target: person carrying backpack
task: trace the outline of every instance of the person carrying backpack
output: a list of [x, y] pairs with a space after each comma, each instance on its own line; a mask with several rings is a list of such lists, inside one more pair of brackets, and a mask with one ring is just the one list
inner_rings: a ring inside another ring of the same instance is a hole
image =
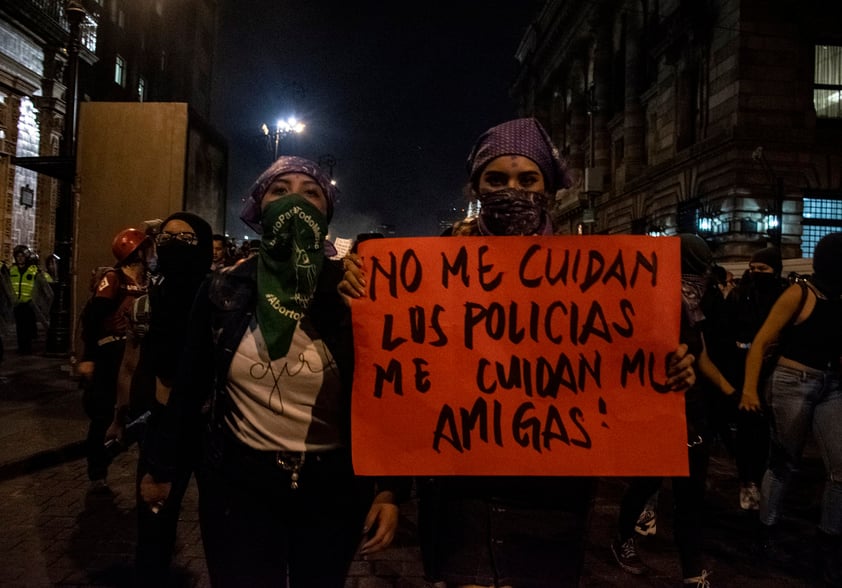
[[90, 421], [86, 444], [87, 470], [92, 489], [107, 488], [106, 477], [110, 459], [104, 445], [106, 432], [112, 420], [116, 397], [117, 376], [123, 354], [130, 313], [135, 298], [146, 293], [150, 255], [154, 255], [154, 247], [144, 232], [132, 227], [118, 232], [112, 243], [112, 251], [117, 262], [112, 270], [105, 271], [95, 287], [94, 291], [81, 316], [83, 352], [76, 369], [83, 382], [83, 405]]

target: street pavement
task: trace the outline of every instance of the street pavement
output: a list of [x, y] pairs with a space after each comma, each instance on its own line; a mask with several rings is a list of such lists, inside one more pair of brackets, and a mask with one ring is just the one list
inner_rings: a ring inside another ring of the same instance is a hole
[[[39, 354], [20, 357], [8, 349], [0, 370], [0, 586], [132, 586], [132, 566], [135, 537], [134, 469], [136, 461], [136, 448], [119, 456], [109, 470], [108, 491], [89, 489], [82, 449], [86, 426], [78, 386], [70, 376], [67, 359]], [[823, 469], [812, 448], [797, 475], [786, 506], [781, 549], [789, 556], [770, 562], [759, 559], [752, 551], [752, 516], [737, 507], [738, 486], [733, 461], [718, 447], [710, 466], [704, 546], [712, 587], [798, 587], [822, 585], [810, 579], [815, 573], [813, 539], [822, 487]], [[630, 576], [616, 567], [609, 549], [625, 480], [617, 478], [602, 478], [589, 530], [583, 587], [658, 587], [682, 585], [676, 548], [672, 540], [671, 494], [668, 480], [662, 488], [656, 535], [638, 540], [640, 554], [651, 570], [641, 577]], [[433, 587], [423, 579], [416, 533], [416, 503], [414, 499], [403, 506], [400, 531], [394, 545], [384, 553], [354, 561], [346, 588], [392, 588]], [[173, 586], [209, 586], [196, 513], [197, 491], [192, 483], [184, 501], [174, 562]]]

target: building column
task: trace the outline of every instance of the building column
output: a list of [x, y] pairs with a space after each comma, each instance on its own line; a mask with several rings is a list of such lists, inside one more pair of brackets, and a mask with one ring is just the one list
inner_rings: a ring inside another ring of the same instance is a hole
[[568, 165], [572, 168], [579, 170], [579, 176], [584, 178], [584, 171], [588, 164], [585, 147], [588, 140], [589, 121], [586, 91], [585, 68], [584, 63], [580, 60], [575, 60], [571, 68], [572, 73], [568, 81], [569, 103], [568, 107], [570, 113], [568, 127], [566, 132], [569, 146]]
[[624, 119], [624, 151], [625, 177], [627, 181], [636, 177], [642, 172], [645, 162], [645, 116], [641, 103], [640, 96], [644, 89], [642, 85], [642, 76], [644, 65], [644, 56], [641, 50], [642, 16], [639, 12], [629, 11], [626, 16], [626, 45]]
[[[8, 254], [7, 259], [11, 259], [11, 252], [14, 247], [19, 244], [31, 245], [34, 231], [34, 223], [30, 224], [31, 215], [24, 207], [19, 204], [20, 194], [20, 187], [28, 184], [36, 190], [38, 174], [24, 168], [13, 165], [9, 178], [9, 196], [5, 208], [7, 221], [4, 225], [4, 238], [8, 240]], [[7, 135], [7, 147], [14, 156], [34, 155], [35, 144], [31, 141], [33, 136], [38, 130], [26, 114], [32, 112], [30, 106], [31, 100], [27, 95], [17, 94], [11, 94], [8, 98], [11, 118], [13, 122], [10, 128], [12, 132]]]
[[[64, 125], [65, 107], [64, 96], [66, 88], [62, 81], [63, 75], [67, 62], [66, 58], [61, 52], [45, 50], [43, 76], [41, 83], [42, 96], [33, 98], [39, 111], [38, 123], [40, 128], [39, 157], [51, 157], [60, 155], [60, 146]], [[59, 181], [46, 175], [40, 175], [36, 197], [35, 240], [33, 246], [43, 259], [55, 252], [55, 224], [59, 185]]]
[[594, 63], [593, 72], [593, 90], [592, 103], [588, 105], [592, 109], [593, 129], [592, 134], [593, 144], [591, 145], [593, 166], [602, 169], [608, 174], [610, 163], [610, 135], [607, 128], [607, 113], [611, 83], [611, 55], [612, 47], [610, 26], [602, 19], [594, 25], [595, 42], [593, 56]]

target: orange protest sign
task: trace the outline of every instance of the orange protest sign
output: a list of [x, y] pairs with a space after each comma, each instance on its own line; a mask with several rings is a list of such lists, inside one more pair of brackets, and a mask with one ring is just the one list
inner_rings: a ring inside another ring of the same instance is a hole
[[366, 241], [359, 249], [365, 263], [368, 296], [352, 303], [356, 357], [352, 406], [352, 445], [355, 470], [360, 475], [684, 475], [688, 474], [683, 394], [665, 390], [666, 356], [678, 347], [681, 305], [679, 239], [636, 236], [405, 238]]

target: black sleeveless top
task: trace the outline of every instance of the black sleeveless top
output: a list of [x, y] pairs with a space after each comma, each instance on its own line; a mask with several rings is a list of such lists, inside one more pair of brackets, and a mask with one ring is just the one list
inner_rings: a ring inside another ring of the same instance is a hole
[[794, 325], [781, 334], [780, 351], [782, 356], [819, 370], [837, 369], [842, 355], [842, 301], [838, 300], [833, 301], [817, 298], [815, 307], [807, 319], [798, 325]]

